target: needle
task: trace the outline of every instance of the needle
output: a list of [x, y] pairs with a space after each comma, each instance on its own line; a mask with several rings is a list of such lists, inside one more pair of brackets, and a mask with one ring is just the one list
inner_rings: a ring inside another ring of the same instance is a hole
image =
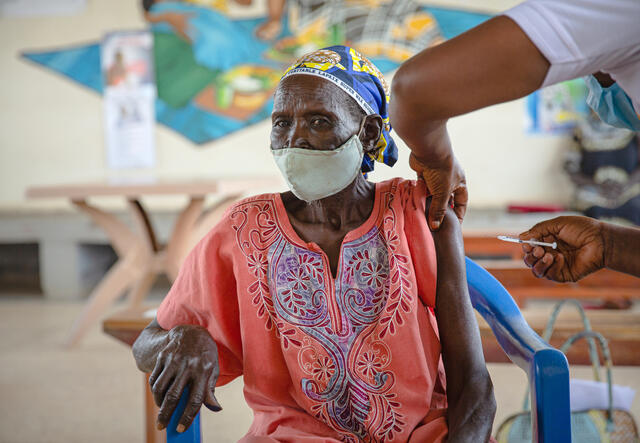
[[525, 243], [533, 245], [552, 247], [550, 248], [555, 249], [557, 248], [557, 243], [555, 242], [552, 243], [542, 242], [534, 240], [523, 240], [516, 238], [502, 235], [500, 235], [496, 237], [498, 238], [498, 239], [503, 241], [517, 243]]

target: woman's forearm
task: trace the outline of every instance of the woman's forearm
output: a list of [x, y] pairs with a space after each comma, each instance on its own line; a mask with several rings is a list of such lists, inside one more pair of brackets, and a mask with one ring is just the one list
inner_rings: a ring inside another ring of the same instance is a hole
[[132, 351], [137, 365], [140, 370], [148, 373], [152, 371], [156, 365], [157, 357], [160, 351], [166, 347], [169, 339], [169, 332], [161, 328], [155, 318], [152, 323], [145, 328], [135, 342]]
[[604, 245], [605, 267], [617, 271], [640, 277], [640, 229], [631, 227], [620, 226], [602, 222]]
[[480, 442], [485, 442], [489, 440], [496, 409], [496, 406], [492, 382], [485, 368], [483, 373], [464, 381], [461, 395], [454, 401], [449, 402], [447, 418], [448, 422], [448, 442], [454, 443], [465, 442], [473, 443]]

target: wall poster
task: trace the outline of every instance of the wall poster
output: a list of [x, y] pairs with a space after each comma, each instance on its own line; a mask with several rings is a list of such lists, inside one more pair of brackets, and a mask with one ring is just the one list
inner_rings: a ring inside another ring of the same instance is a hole
[[156, 88], [154, 79], [153, 56], [153, 35], [146, 31], [108, 33], [103, 39], [101, 47], [101, 66], [103, 85], [105, 136], [108, 168], [113, 169], [150, 168], [155, 165], [155, 154], [154, 135]]

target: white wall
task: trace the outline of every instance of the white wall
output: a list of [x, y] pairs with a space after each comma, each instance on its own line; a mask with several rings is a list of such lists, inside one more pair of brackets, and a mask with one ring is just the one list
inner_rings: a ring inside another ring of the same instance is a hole
[[[66, 208], [68, 203], [60, 200], [27, 201], [24, 196], [25, 189], [31, 185], [94, 181], [108, 177], [103, 149], [102, 104], [100, 96], [58, 75], [18, 58], [20, 50], [48, 49], [98, 40], [104, 32], [116, 29], [138, 29], [144, 27], [137, 0], [89, 0], [86, 12], [79, 16], [44, 18], [0, 18], [0, 210], [19, 210], [33, 208]], [[523, 135], [524, 103], [518, 101], [487, 109], [454, 119], [449, 125], [456, 153], [467, 171], [472, 206], [499, 206], [512, 201], [565, 202], [569, 194], [569, 183], [563, 176], [560, 165], [561, 149], [567, 139]], [[163, 125], [157, 128], [157, 167], [150, 173], [158, 177], [190, 177], [199, 176], [222, 177], [240, 174], [261, 175], [278, 174], [268, 149], [269, 122], [265, 121], [248, 129], [204, 146], [196, 146]], [[381, 165], [371, 179], [378, 180], [397, 175], [412, 177], [414, 173], [407, 167], [408, 150], [401, 145], [400, 160], [393, 170]], [[486, 1], [489, 10], [509, 6], [510, 0]], [[153, 200], [152, 206], [173, 205], [173, 200]], [[438, 0], [439, 5], [447, 4], [447, 0]], [[448, 0], [456, 6], [460, 1]]]

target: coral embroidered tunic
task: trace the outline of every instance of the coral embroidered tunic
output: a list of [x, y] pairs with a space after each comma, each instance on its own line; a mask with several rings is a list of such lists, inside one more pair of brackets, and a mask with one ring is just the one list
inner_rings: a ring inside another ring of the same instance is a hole
[[218, 346], [220, 370], [219, 386], [243, 375], [245, 399], [255, 414], [253, 423], [243, 441], [384, 442], [420, 441], [439, 442], [447, 436], [445, 382], [435, 316], [436, 267], [435, 248], [424, 217], [425, 186], [400, 178], [376, 184], [374, 211], [363, 225], [347, 234], [342, 243], [336, 279], [332, 276], [327, 256], [315, 243], [306, 243], [294, 232], [279, 193], [249, 197], [230, 208], [220, 223], [192, 250], [157, 314], [158, 323], [167, 330], [184, 323], [206, 327]]

